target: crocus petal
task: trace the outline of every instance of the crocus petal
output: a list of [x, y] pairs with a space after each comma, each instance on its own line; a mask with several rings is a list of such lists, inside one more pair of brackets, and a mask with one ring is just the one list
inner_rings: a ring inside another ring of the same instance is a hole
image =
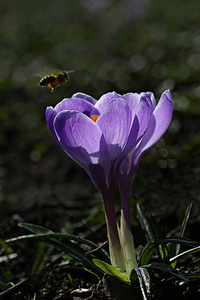
[[99, 117], [96, 123], [100, 127], [102, 131], [107, 144], [111, 159], [115, 159], [123, 149], [127, 141], [129, 135], [130, 129], [132, 122], [132, 114], [130, 109], [125, 99], [121, 98], [117, 98], [119, 99], [111, 101]]
[[156, 104], [156, 102], [154, 94], [151, 92], [146, 92], [146, 94], [148, 94], [152, 102], [153, 108], [155, 108]]
[[144, 94], [141, 98], [139, 108], [136, 114], [138, 118], [139, 122], [139, 127], [138, 138], [139, 138], [144, 135], [149, 125], [149, 122], [153, 112], [153, 107], [151, 99], [148, 94]]
[[[108, 176], [110, 164], [110, 159], [106, 143], [101, 130], [92, 120], [85, 115], [79, 112], [73, 111], [63, 111], [57, 115], [54, 121], [54, 125], [58, 140], [60, 145], [68, 155], [78, 163], [84, 167], [94, 181], [93, 175], [90, 171], [90, 165], [97, 165], [99, 169], [103, 170], [102, 173], [103, 173], [102, 177], [106, 180]], [[98, 182], [95, 182], [97, 185], [98, 187]], [[95, 168], [91, 169], [95, 171]]]
[[133, 118], [134, 116], [136, 113], [136, 112], [138, 109], [140, 101], [140, 95], [137, 93], [126, 93], [128, 94], [124, 94], [123, 97], [124, 98], [125, 98], [132, 112]]
[[143, 95], [140, 100], [138, 109], [133, 120], [132, 126], [129, 135], [126, 145], [123, 152], [121, 156], [119, 159], [126, 156], [130, 151], [132, 151], [138, 143], [141, 140], [147, 129], [153, 112], [153, 107], [152, 102], [148, 94], [143, 94]]
[[96, 105], [94, 104], [98, 101], [92, 97], [91, 96], [84, 93], [78, 92], [79, 93], [75, 93], [72, 97], [73, 98], [78, 98], [83, 99], [89, 102], [94, 105]]
[[169, 91], [165, 91], [162, 95], [153, 113], [149, 122], [148, 127], [138, 146], [132, 149], [132, 151], [125, 157], [120, 166], [120, 170], [119, 181], [122, 181], [125, 174], [131, 179], [136, 170], [137, 165], [139, 160], [143, 153], [147, 150], [160, 139], [160, 137], [164, 134], [168, 127], [171, 121], [173, 109], [173, 105], [171, 95]]
[[107, 151], [107, 147], [103, 137], [101, 129], [89, 118], [85, 115], [79, 112], [75, 111], [63, 111], [57, 115], [54, 121], [54, 125], [55, 129], [59, 142], [62, 147], [71, 157], [77, 161], [82, 164], [91, 164], [89, 163], [97, 164], [100, 160], [106, 156], [107, 160], [109, 157]]
[[170, 92], [171, 91], [165, 91], [161, 96], [161, 97], [154, 111], [150, 121], [149, 124], [148, 128], [140, 144], [137, 149], [137, 153], [143, 153], [147, 150], [160, 139], [160, 137], [164, 134], [168, 127], [171, 121], [172, 117], [173, 107], [172, 98]]
[[114, 99], [117, 99], [122, 96], [120, 95], [115, 92], [110, 92], [100, 97], [100, 99], [96, 102], [95, 106], [98, 110], [101, 114], [102, 112], [109, 103]]
[[47, 124], [49, 128], [50, 131], [58, 143], [58, 141], [57, 137], [53, 124], [54, 120], [57, 114], [57, 112], [52, 108], [54, 107], [47, 107], [46, 109], [46, 113], [45, 113]]
[[95, 109], [93, 104], [83, 99], [74, 97], [76, 98], [68, 98], [64, 99], [59, 103], [55, 106], [54, 110], [58, 113], [65, 110], [75, 110], [81, 112], [82, 112], [88, 116], [89, 116], [92, 114], [94, 114], [99, 115], [99, 111], [96, 109]]

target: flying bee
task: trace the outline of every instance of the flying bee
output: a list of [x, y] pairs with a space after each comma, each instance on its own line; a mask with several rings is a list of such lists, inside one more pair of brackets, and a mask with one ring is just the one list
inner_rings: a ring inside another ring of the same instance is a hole
[[51, 92], [53, 92], [54, 91], [56, 86], [59, 86], [68, 81], [69, 79], [68, 73], [75, 72], [73, 71], [59, 71], [52, 74], [48, 75], [47, 75], [40, 80], [39, 84], [41, 87], [48, 86], [51, 88]]

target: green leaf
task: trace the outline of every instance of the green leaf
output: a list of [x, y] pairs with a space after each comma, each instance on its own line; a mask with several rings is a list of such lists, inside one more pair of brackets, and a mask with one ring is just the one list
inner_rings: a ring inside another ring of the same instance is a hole
[[137, 216], [140, 222], [142, 229], [144, 229], [147, 235], [147, 241], [148, 243], [152, 243], [156, 240], [154, 232], [152, 226], [151, 222], [148, 217], [147, 217], [139, 204], [139, 202], [136, 206], [137, 214]]
[[[160, 227], [153, 216], [151, 216], [151, 221], [154, 232], [156, 237], [156, 241], [163, 240], [164, 240], [164, 236], [160, 228]], [[161, 258], [163, 262], [163, 263], [168, 264], [169, 264], [169, 256], [167, 248], [165, 244], [159, 244], [159, 247]]]
[[[198, 242], [195, 242], [195, 241], [183, 238], [176, 238], [174, 239], [166, 239], [158, 241], [155, 242], [147, 245], [143, 250], [140, 257], [139, 266], [147, 265], [148, 264], [150, 260], [153, 255], [155, 249], [161, 244], [175, 243], [189, 245], [194, 245]], [[174, 261], [169, 260], [170, 263]]]
[[84, 268], [86, 271], [93, 275], [97, 277], [99, 281], [100, 284], [101, 280], [101, 279], [97, 274], [86, 268]]
[[154, 262], [150, 264], [145, 266], [146, 268], [157, 269], [168, 273], [174, 277], [178, 278], [184, 281], [188, 281], [188, 278], [179, 271], [170, 266], [166, 264], [155, 262]]
[[187, 256], [195, 253], [200, 252], [200, 246], [193, 248], [182, 253], [181, 253], [174, 257], [170, 259], [170, 263], [172, 264], [174, 262], [183, 258]]
[[189, 279], [200, 279], [200, 273], [190, 273], [188, 274], [184, 275]]
[[6, 240], [7, 243], [14, 242], [21, 240], [32, 239], [36, 239], [40, 238], [43, 239], [47, 239], [56, 238], [60, 240], [70, 240], [75, 241], [89, 246], [93, 249], [98, 251], [95, 252], [98, 253], [105, 259], [111, 260], [107, 252], [96, 244], [91, 241], [71, 234], [63, 233], [55, 233], [52, 231], [44, 227], [36, 225], [29, 223], [22, 223], [22, 222], [18, 224], [19, 226], [28, 230], [36, 234], [37, 235], [26, 235], [13, 238]]
[[104, 258], [109, 259], [109, 256], [104, 253], [103, 249], [99, 249], [99, 247], [94, 243], [90, 241], [76, 236], [63, 233], [46, 233], [48, 234], [25, 235], [9, 239], [6, 240], [6, 243], [16, 242], [22, 240], [39, 240], [37, 239], [43, 240], [47, 240], [47, 242], [50, 242], [52, 238], [53, 238], [58, 241], [60, 241], [64, 240], [66, 244], [67, 240], [76, 241], [80, 243], [85, 244], [93, 248], [94, 249], [98, 249], [98, 251], [102, 254]]
[[135, 283], [136, 278], [138, 278], [140, 286], [141, 291], [143, 296], [143, 300], [146, 300], [151, 299], [150, 282], [150, 276], [148, 270], [144, 267], [139, 267], [141, 268], [136, 268], [131, 271], [130, 278], [132, 285], [136, 284]]
[[[193, 203], [190, 203], [187, 207], [185, 214], [184, 219], [182, 223], [180, 231], [180, 235], [178, 236], [182, 237], [184, 236], [186, 228], [188, 222], [192, 207]], [[169, 244], [168, 247], [168, 249], [170, 257], [174, 256], [179, 254], [180, 248], [180, 244]], [[176, 261], [171, 265], [174, 267], [176, 266]]]
[[[163, 235], [161, 230], [160, 227], [152, 215], [151, 218], [148, 218], [144, 213], [139, 204], [137, 204], [137, 215], [143, 229], [146, 231], [147, 235], [147, 239], [148, 243], [153, 243], [159, 240], [164, 240], [164, 235]], [[158, 256], [160, 254], [162, 259], [164, 263], [169, 263], [169, 257], [167, 247], [164, 245], [159, 245], [158, 249], [161, 251], [157, 251]]]
[[94, 264], [97, 266], [107, 274], [113, 276], [117, 278], [123, 282], [129, 285], [131, 285], [131, 281], [128, 279], [128, 275], [126, 273], [122, 273], [120, 270], [120, 268], [118, 268], [106, 263], [103, 261], [97, 259], [93, 259]]
[[36, 225], [29, 223], [20, 222], [19, 224], [18, 222], [18, 226], [26, 229], [36, 234], [45, 234], [52, 233], [54, 232], [44, 227], [37, 225]]
[[193, 204], [194, 203], [189, 203], [186, 209], [186, 210], [183, 222], [182, 223], [180, 233], [180, 237], [183, 237], [185, 232], [186, 227], [190, 216], [191, 211]]
[[76, 260], [81, 262], [85, 267], [90, 269], [99, 276], [103, 277], [103, 272], [98, 268], [96, 267], [92, 261], [92, 258], [89, 254], [86, 258], [85, 253], [85, 251], [80, 247], [74, 243], [70, 242], [72, 241], [67, 241], [64, 243], [61, 242], [55, 239], [52, 239], [48, 241], [48, 242], [53, 245], [57, 248], [65, 252], [75, 259]]
[[[40, 240], [47, 240], [48, 243], [51, 244], [59, 249], [63, 251], [72, 257], [76, 260], [80, 262], [86, 267], [90, 269], [99, 276], [103, 276], [103, 272], [97, 267], [96, 267], [92, 261], [92, 259], [91, 255], [85, 255], [85, 250], [84, 250], [78, 245], [71, 241], [78, 241], [78, 242], [86, 244], [94, 248], [97, 248], [98, 246], [88, 240], [76, 237], [76, 236], [65, 234], [60, 234], [54, 233], [51, 231], [43, 227], [31, 224], [23, 223], [19, 225], [32, 231], [37, 232], [37, 234], [32, 235], [22, 236], [10, 239], [6, 241], [7, 243], [14, 242], [21, 240], [35, 240], [33, 239]], [[40, 234], [38, 233], [42, 232], [45, 234]], [[64, 242], [61, 241], [64, 240]]]

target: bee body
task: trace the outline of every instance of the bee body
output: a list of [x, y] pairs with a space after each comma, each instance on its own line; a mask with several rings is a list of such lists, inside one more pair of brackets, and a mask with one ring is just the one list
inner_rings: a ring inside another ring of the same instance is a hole
[[41, 87], [48, 86], [51, 88], [51, 92], [53, 92], [54, 91], [56, 86], [60, 86], [61, 85], [69, 80], [68, 73], [72, 72], [74, 71], [58, 71], [60, 72], [56, 72], [50, 75], [47, 75], [40, 80], [39, 84]]

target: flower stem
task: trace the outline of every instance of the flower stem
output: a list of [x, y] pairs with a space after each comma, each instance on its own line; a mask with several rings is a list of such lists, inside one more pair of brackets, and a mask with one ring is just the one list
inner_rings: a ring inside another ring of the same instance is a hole
[[124, 217], [123, 211], [121, 211], [121, 225], [120, 229], [121, 247], [122, 245], [124, 259], [126, 271], [127, 274], [130, 275], [131, 271], [137, 267], [138, 266], [136, 258], [134, 243], [133, 236], [131, 232], [126, 223], [126, 221]]
[[131, 183], [128, 179], [123, 182], [123, 185], [121, 181], [120, 187], [121, 197], [121, 220], [120, 233], [121, 245], [123, 250], [124, 262], [125, 260], [126, 273], [130, 275], [131, 270], [137, 267], [138, 266], [136, 258], [134, 243], [133, 236], [131, 232], [131, 228], [130, 207], [130, 191]]
[[131, 222], [130, 205], [130, 195], [131, 183], [129, 179], [125, 177], [125, 180], [121, 181], [119, 185], [120, 185], [121, 201], [121, 207], [123, 214], [123, 216], [126, 222], [126, 226], [131, 230]]
[[106, 221], [108, 236], [109, 248], [111, 263], [112, 265], [120, 268], [123, 273], [125, 270], [125, 266], [124, 262], [122, 249], [119, 236], [117, 225], [116, 215], [115, 210], [115, 206], [114, 189], [110, 191], [103, 195], [102, 193], [105, 207], [105, 213]]

